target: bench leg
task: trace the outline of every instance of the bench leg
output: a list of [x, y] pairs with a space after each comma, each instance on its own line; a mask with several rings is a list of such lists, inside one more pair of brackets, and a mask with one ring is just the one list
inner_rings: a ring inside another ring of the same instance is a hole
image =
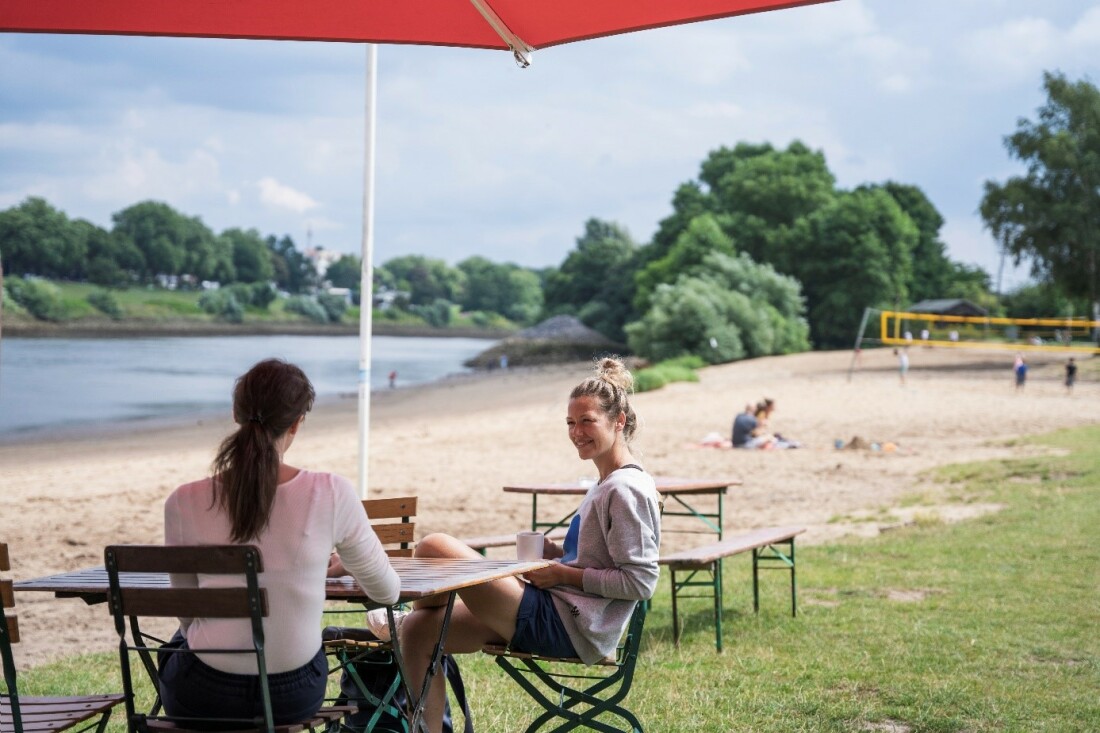
[[722, 580], [722, 560], [718, 559], [713, 564], [711, 569], [712, 577], [714, 581], [715, 615], [716, 645], [716, 652], [722, 653], [722, 615], [723, 611]]
[[670, 569], [672, 592], [672, 610], [673, 616], [674, 646], [679, 647], [681, 632], [678, 611], [678, 587], [676, 579], [676, 569]]
[[[796, 616], [796, 580], [795, 549], [794, 537], [789, 540], [779, 542], [759, 548], [753, 549], [753, 579], [754, 613], [759, 613], [759, 589], [758, 572], [761, 566], [761, 562], [767, 563], [764, 569], [787, 569], [790, 573], [792, 616]], [[777, 549], [777, 545], [786, 545], [786, 552]]]

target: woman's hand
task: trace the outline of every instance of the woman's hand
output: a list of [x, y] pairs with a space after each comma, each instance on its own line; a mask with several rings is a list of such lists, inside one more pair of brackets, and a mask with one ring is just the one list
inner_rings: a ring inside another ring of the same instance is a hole
[[537, 569], [524, 574], [525, 579], [536, 587], [542, 589], [562, 585], [572, 585], [579, 588], [583, 588], [583, 569], [569, 566], [556, 562], [546, 567]]
[[543, 559], [550, 560], [554, 560], [564, 556], [564, 551], [563, 547], [552, 540], [548, 538], [544, 538], [543, 555]]
[[326, 577], [340, 577], [348, 574], [342, 563], [338, 554], [334, 552], [330, 555]]

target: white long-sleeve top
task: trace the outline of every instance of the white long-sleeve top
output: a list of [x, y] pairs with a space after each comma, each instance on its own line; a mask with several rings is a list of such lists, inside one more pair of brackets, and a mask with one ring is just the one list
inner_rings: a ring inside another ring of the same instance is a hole
[[[249, 542], [261, 549], [264, 570], [259, 577], [260, 586], [267, 590], [268, 615], [264, 620], [266, 666], [270, 674], [300, 668], [314, 657], [321, 645], [321, 624], [325, 595], [325, 580], [330, 553], [335, 546], [343, 564], [371, 599], [387, 605], [396, 602], [401, 584], [369, 522], [351, 482], [339, 475], [302, 470], [292, 479], [278, 486], [269, 524], [259, 537]], [[165, 502], [165, 544], [231, 544], [229, 518], [215, 503], [211, 477], [178, 487]], [[250, 622], [246, 619], [180, 619], [182, 631], [192, 649], [251, 648]], [[236, 674], [258, 674], [253, 655], [204, 654], [199, 657], [213, 668]], [[239, 576], [173, 575], [172, 585], [188, 587], [222, 587], [241, 584]]]

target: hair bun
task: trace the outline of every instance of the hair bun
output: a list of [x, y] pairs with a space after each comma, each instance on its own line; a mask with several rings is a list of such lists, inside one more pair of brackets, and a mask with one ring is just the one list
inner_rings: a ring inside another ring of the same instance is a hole
[[632, 390], [634, 380], [632, 374], [626, 367], [622, 360], [616, 357], [606, 357], [597, 361], [596, 370], [596, 377], [627, 392]]

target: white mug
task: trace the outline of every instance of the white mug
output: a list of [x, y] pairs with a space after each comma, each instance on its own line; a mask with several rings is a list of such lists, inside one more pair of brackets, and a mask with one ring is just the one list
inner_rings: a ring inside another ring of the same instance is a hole
[[544, 536], [541, 532], [531, 531], [522, 531], [517, 533], [516, 540], [517, 559], [520, 561], [534, 561], [543, 559], [543, 551]]

